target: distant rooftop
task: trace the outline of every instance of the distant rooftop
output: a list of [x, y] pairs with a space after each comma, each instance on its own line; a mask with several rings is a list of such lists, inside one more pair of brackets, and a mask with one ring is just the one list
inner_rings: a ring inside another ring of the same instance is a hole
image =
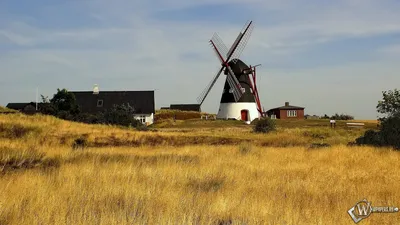
[[200, 112], [201, 110], [200, 105], [198, 104], [171, 104], [170, 107], [171, 110], [175, 110], [188, 111], [195, 111]]
[[115, 105], [128, 104], [133, 107], [136, 113], [141, 114], [148, 114], [155, 113], [155, 108], [154, 91], [97, 91], [69, 91], [75, 95], [77, 104], [81, 107], [82, 112], [93, 113], [99, 112], [105, 109], [110, 109]]
[[273, 108], [269, 110], [268, 111], [280, 109], [281, 110], [291, 110], [300, 109], [304, 109], [304, 107], [290, 105], [289, 102], [285, 102], [285, 105], [280, 107]]

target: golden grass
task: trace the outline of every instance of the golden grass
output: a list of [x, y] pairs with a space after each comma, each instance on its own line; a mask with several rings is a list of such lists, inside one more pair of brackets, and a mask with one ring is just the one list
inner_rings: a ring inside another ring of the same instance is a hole
[[[142, 132], [114, 127], [73, 123], [45, 116], [0, 115], [0, 125], [4, 128], [0, 133], [0, 162], [34, 162], [34, 166], [19, 167], [15, 170], [6, 170], [0, 173], [0, 224], [230, 224], [353, 224], [347, 212], [357, 201], [366, 198], [376, 206], [400, 206], [400, 173], [400, 153], [387, 148], [357, 147], [344, 146], [352, 137], [360, 134], [360, 130], [317, 128], [280, 128], [276, 133], [265, 135], [251, 133], [250, 128], [160, 130], [153, 132]], [[400, 224], [400, 217], [396, 214], [376, 214], [371, 215], [363, 224]], [[77, 150], [71, 148], [74, 139], [83, 136], [87, 138], [90, 147]], [[102, 147], [94, 147], [95, 139], [114, 140], [112, 144]], [[309, 144], [314, 143], [330, 143], [332, 147], [309, 149]], [[238, 140], [231, 143], [208, 144], [216, 140]], [[135, 139], [141, 144], [132, 147], [124, 144]], [[148, 143], [152, 136], [163, 140]], [[205, 137], [197, 139], [198, 145], [191, 142], [197, 137]], [[115, 143], [123, 143], [118, 147]]]
[[[199, 144], [216, 145], [238, 144], [242, 142], [250, 142], [254, 145], [279, 147], [294, 146], [302, 146], [306, 147], [315, 142], [319, 143], [336, 144], [346, 144], [363, 134], [364, 129], [331, 129], [327, 127], [278, 128], [278, 131], [268, 135], [262, 134], [257, 134], [252, 132], [251, 126], [242, 126], [236, 127], [234, 126], [222, 127], [224, 121], [218, 121], [219, 127], [194, 128], [160, 129], [147, 132], [139, 132], [133, 129], [119, 128], [114, 126], [98, 125], [89, 125], [59, 120], [53, 117], [40, 115], [28, 116], [22, 114], [0, 115], [0, 133], [2, 127], [9, 128], [3, 135], [23, 135], [23, 141], [34, 145], [57, 146], [71, 146], [74, 140], [82, 136], [87, 138], [89, 146], [94, 147], [117, 146], [127, 146], [131, 147], [151, 145], [152, 146], [178, 146]], [[231, 121], [225, 121], [229, 126]]]
[[18, 111], [11, 109], [8, 108], [3, 106], [0, 106], [0, 113], [13, 113], [18, 112]]
[[[218, 221], [232, 221], [236, 224], [351, 224], [350, 217], [345, 213], [355, 202], [365, 197], [372, 201], [376, 205], [399, 205], [400, 175], [393, 172], [399, 169], [399, 153], [387, 149], [353, 148], [338, 146], [321, 150], [308, 150], [296, 147], [282, 149], [253, 147], [251, 151], [243, 156], [235, 146], [216, 147], [200, 146], [189, 146], [178, 148], [107, 148], [90, 150], [86, 153], [75, 153], [64, 156], [65, 163], [57, 170], [46, 172], [39, 170], [30, 170], [23, 173], [6, 175], [0, 179], [1, 204], [3, 209], [1, 220], [11, 224], [199, 224], [214, 224]], [[373, 214], [363, 224], [396, 224], [400, 222], [398, 215]], [[380, 163], [376, 161], [376, 157], [380, 157]]]
[[168, 109], [164, 109], [160, 110], [157, 110], [155, 113], [155, 118], [154, 116], [155, 121], [173, 120], [175, 117], [175, 120], [182, 120], [195, 119], [199, 119], [202, 117], [200, 116], [210, 115], [215, 116], [215, 114], [211, 114], [203, 112], [191, 111], [172, 110]]

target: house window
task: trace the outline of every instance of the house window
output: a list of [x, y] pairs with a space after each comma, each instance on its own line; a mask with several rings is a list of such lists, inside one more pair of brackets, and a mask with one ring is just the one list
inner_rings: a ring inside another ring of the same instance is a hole
[[98, 100], [97, 103], [97, 107], [103, 107], [103, 100]]
[[138, 119], [142, 124], [145, 124], [146, 120], [146, 117], [142, 115], [143, 116], [139, 116]]
[[245, 93], [245, 88], [241, 88], [242, 93]]
[[287, 117], [297, 117], [297, 111], [295, 110], [288, 110], [287, 113]]

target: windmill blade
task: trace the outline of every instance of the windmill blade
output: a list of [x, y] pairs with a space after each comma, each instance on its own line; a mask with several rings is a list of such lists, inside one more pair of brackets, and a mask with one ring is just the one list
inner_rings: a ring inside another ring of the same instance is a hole
[[226, 56], [228, 52], [228, 49], [222, 40], [217, 33], [214, 33], [213, 38], [212, 36], [211, 40], [215, 45], [217, 49], [221, 54], [222, 56]]
[[228, 70], [228, 74], [227, 79], [229, 85], [233, 91], [233, 96], [234, 94], [235, 101], [238, 101], [243, 94], [242, 89], [240, 88], [242, 88], [239, 82], [234, 74], [234, 73], [230, 67], [228, 66], [225, 68]]
[[236, 49], [233, 54], [231, 58], [234, 59], [238, 59], [242, 53], [247, 44], [250, 37], [254, 28], [255, 27], [251, 24], [248, 28], [246, 33], [243, 36], [242, 41], [241, 41]]
[[232, 70], [229, 65], [226, 67], [228, 71], [228, 75], [231, 75], [234, 82], [236, 86], [237, 86], [240, 90], [241, 86], [233, 71]]
[[207, 96], [214, 85], [222, 72], [224, 68], [225, 67], [221, 67], [221, 69], [219, 71], [211, 81], [208, 85], [199, 96], [197, 99], [198, 103], [201, 105], [204, 101]]
[[221, 63], [221, 64], [225, 65], [227, 61], [226, 62], [223, 56], [217, 47], [213, 40], [210, 40], [209, 42], [213, 49], [215, 54], [216, 54]]
[[230, 57], [238, 45], [243, 36], [243, 34], [241, 31], [238, 36], [235, 40], [228, 52], [226, 56], [229, 61]]
[[227, 79], [227, 81], [229, 85], [232, 90], [232, 92], [234, 96], [235, 101], [237, 102], [240, 98], [242, 95], [240, 91], [240, 90], [241, 89], [236, 86], [234, 81], [231, 75], [228, 74]]
[[[233, 44], [229, 50], [227, 56], [227, 60], [225, 61], [229, 61], [232, 57], [233, 53], [234, 54], [244, 37], [248, 38], [250, 35], [253, 28], [252, 27], [252, 21], [250, 21], [245, 27], [243, 32], [240, 32], [238, 36]], [[244, 45], [241, 49], [242, 52], [244, 48]]]

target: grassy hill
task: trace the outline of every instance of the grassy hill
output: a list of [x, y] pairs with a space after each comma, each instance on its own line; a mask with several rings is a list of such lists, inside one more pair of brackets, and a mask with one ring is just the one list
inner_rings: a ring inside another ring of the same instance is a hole
[[[155, 116], [155, 124], [151, 126], [154, 128], [207, 128], [240, 127], [250, 127], [241, 121], [233, 120], [223, 121], [225, 120], [214, 120], [216, 114], [212, 114], [201, 112], [186, 111], [172, 110], [157, 110]], [[308, 120], [276, 120], [278, 127], [285, 128], [304, 128], [329, 127], [330, 125], [330, 120], [324, 119], [310, 119]], [[377, 129], [377, 120], [362, 120], [342, 121], [338, 120], [336, 124], [338, 128], [345, 128], [347, 127], [346, 123], [351, 122], [359, 122], [365, 124], [365, 129]], [[210, 116], [208, 120], [205, 119], [205, 115]], [[203, 119], [200, 118], [203, 116]]]
[[[339, 124], [335, 130], [323, 125], [325, 121], [278, 122], [278, 131], [270, 134], [256, 134], [251, 131], [251, 127], [235, 121], [203, 121], [196, 119], [171, 121], [179, 125], [153, 128], [146, 132], [112, 126], [98, 125], [88, 125], [60, 120], [53, 117], [40, 115], [28, 116], [19, 114], [0, 114], [0, 224], [266, 224], [348, 224], [352, 222], [346, 211], [365, 197], [376, 205], [398, 206], [400, 178], [394, 171], [400, 170], [400, 153], [387, 148], [355, 147], [345, 146], [348, 142], [361, 135], [364, 129], [349, 129]], [[377, 214], [365, 219], [364, 224], [400, 224], [400, 217], [394, 214]], [[327, 144], [328, 147], [320, 148], [314, 144]]]
[[[214, 120], [210, 119], [208, 120], [195, 118], [193, 119], [178, 120], [168, 119], [164, 119], [156, 122], [152, 127], [157, 128], [218, 128], [218, 127], [222, 128], [227, 126], [230, 127], [250, 127], [242, 121], [232, 120]], [[279, 120], [275, 120], [278, 127], [283, 128], [326, 128], [330, 127], [330, 120], [319, 119], [315, 120], [281, 120], [277, 119]], [[336, 121], [336, 127], [340, 129], [347, 127], [346, 123], [354, 122], [363, 123], [365, 124], [364, 129], [377, 129], [377, 120], [350, 120], [348, 121]]]
[[36, 115], [32, 116], [27, 116], [23, 114], [3, 115], [0, 114], [1, 129], [7, 131], [2, 135], [9, 138], [22, 137], [28, 137], [27, 142], [34, 140], [36, 144], [39, 140], [41, 144], [71, 146], [77, 138], [84, 137], [88, 146], [92, 147], [111, 146], [171, 146], [179, 146], [197, 144], [207, 144], [218, 145], [239, 144], [243, 142], [252, 142], [253, 145], [278, 147], [293, 146], [301, 146], [306, 147], [315, 142], [322, 143], [326, 143], [331, 145], [338, 144], [347, 144], [363, 134], [366, 129], [348, 129], [346, 126], [339, 124], [336, 129], [329, 128], [329, 125], [322, 126], [323, 122], [318, 122], [316, 127], [313, 121], [302, 121], [303, 125], [295, 128], [292, 123], [299, 123], [296, 121], [288, 122], [278, 121], [278, 131], [268, 135], [253, 133], [252, 126], [247, 125], [240, 121], [224, 120], [201, 120], [197, 119], [170, 121], [156, 124], [147, 132], [139, 132], [134, 129], [122, 128], [116, 126], [98, 125], [88, 125], [80, 123], [65, 121], [49, 116]]
[[176, 120], [181, 120], [196, 119], [200, 119], [202, 115], [203, 116], [207, 115], [211, 116], [215, 116], [215, 114], [206, 113], [204, 112], [189, 111], [173, 110], [169, 110], [164, 109], [160, 110], [156, 110], [155, 115], [155, 120], [158, 121], [168, 119], [174, 119], [174, 116]]

